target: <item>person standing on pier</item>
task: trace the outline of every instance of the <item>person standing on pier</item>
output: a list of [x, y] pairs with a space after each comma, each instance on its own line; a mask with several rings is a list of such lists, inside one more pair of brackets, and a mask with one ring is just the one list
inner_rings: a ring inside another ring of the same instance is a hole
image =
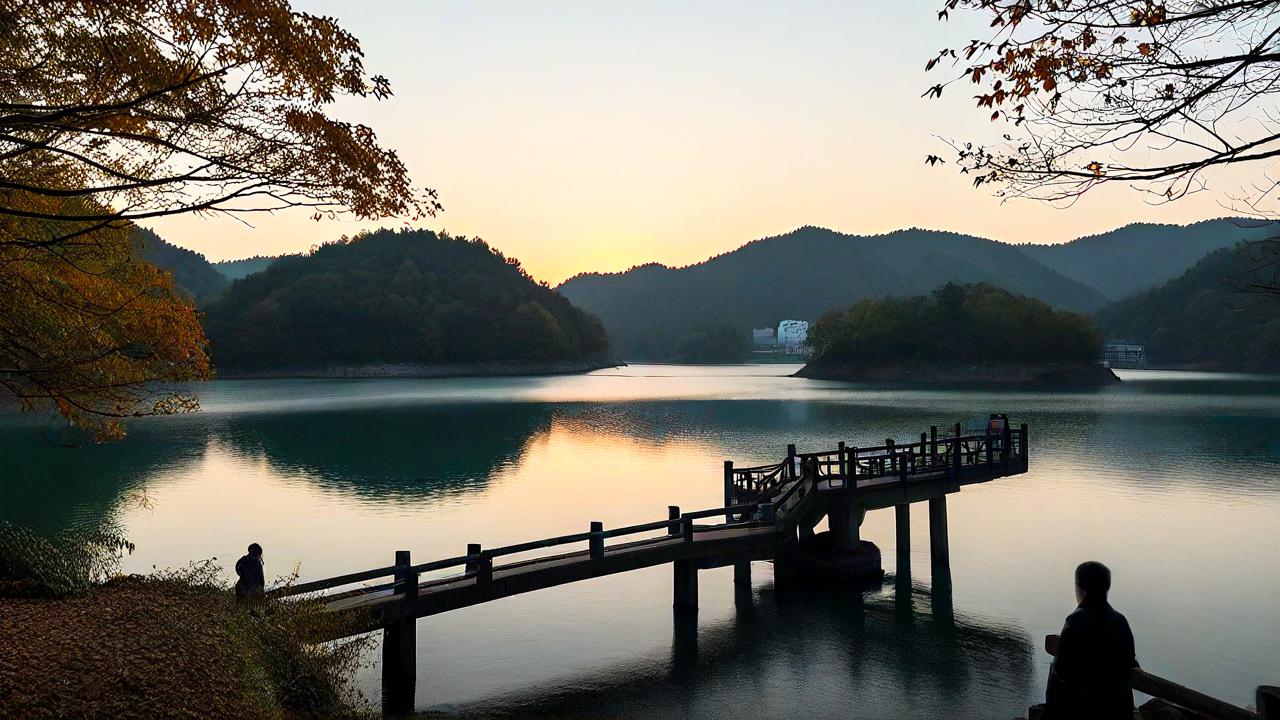
[[[1075, 572], [1075, 588], [1078, 608], [1068, 616], [1055, 647], [1048, 648], [1056, 657], [1051, 667], [1046, 694], [1045, 720], [1133, 720], [1132, 671], [1138, 667], [1133, 636], [1126, 618], [1111, 607], [1107, 599], [1111, 581], [1110, 570], [1101, 563], [1090, 561], [1078, 566]], [[1053, 635], [1048, 644], [1053, 645]]]
[[236, 563], [235, 569], [238, 579], [235, 588], [237, 599], [246, 602], [264, 594], [265, 586], [263, 555], [263, 548], [257, 543], [253, 543], [248, 546], [248, 553], [240, 558]]

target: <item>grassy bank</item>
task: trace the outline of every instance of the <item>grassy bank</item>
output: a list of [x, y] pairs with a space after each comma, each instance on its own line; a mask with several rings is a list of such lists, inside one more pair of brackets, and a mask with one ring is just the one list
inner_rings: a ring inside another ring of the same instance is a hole
[[352, 681], [366, 639], [316, 646], [305, 641], [320, 623], [351, 622], [319, 614], [317, 606], [304, 602], [263, 602], [248, 606], [237, 602], [221, 578], [221, 568], [211, 561], [148, 576], [110, 576], [104, 562], [92, 567], [79, 561], [83, 548], [39, 540], [32, 554], [30, 535], [0, 523], [0, 541], [21, 540], [22, 544], [0, 542], [0, 718], [234, 718], [277, 720], [312, 718], [354, 718], [366, 715]]

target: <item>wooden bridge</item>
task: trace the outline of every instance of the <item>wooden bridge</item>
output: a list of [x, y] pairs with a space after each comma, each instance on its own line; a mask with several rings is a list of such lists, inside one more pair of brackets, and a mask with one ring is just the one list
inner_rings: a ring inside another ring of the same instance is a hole
[[[800, 454], [790, 445], [786, 457], [774, 464], [743, 468], [724, 463], [724, 506], [689, 513], [670, 505], [666, 519], [607, 530], [597, 521], [585, 532], [492, 548], [470, 543], [464, 555], [413, 565], [408, 551], [397, 551], [392, 565], [277, 589], [271, 594], [281, 596], [336, 591], [322, 597], [326, 610], [351, 613], [358, 620], [350, 633], [383, 629], [383, 708], [392, 713], [412, 710], [416, 669], [416, 619], [544, 588], [668, 563], [673, 566], [674, 607], [678, 610], [697, 609], [699, 570], [734, 565], [735, 582], [750, 584], [750, 561], [773, 560], [778, 579], [794, 576], [800, 540], [826, 517], [837, 550], [853, 550], [859, 546], [858, 529], [867, 510], [896, 507], [898, 548], [909, 547], [909, 504], [929, 502], [931, 554], [936, 562], [947, 561], [946, 496], [967, 485], [1027, 471], [1029, 455], [1027, 425], [1016, 428], [993, 423], [990, 429], [965, 435], [959, 425], [941, 436], [936, 425], [913, 442], [854, 447], [841, 442], [835, 450]], [[529, 559], [511, 557], [550, 548], [563, 548], [562, 552]], [[341, 590], [353, 584], [390, 577], [384, 584]], [[454, 574], [425, 580], [423, 575], [454, 570]]]

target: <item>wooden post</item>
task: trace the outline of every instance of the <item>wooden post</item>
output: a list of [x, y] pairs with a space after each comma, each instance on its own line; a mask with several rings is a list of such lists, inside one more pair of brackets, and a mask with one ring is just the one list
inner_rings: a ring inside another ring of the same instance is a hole
[[589, 551], [591, 560], [601, 560], [604, 556], [604, 544], [603, 523], [599, 521], [591, 521], [590, 526]]
[[669, 515], [668, 534], [672, 536], [678, 535], [681, 531], [681, 527], [674, 522], [681, 519], [681, 514], [679, 506], [668, 506]]
[[955, 426], [956, 433], [952, 441], [952, 477], [955, 478], [959, 476], [961, 471], [963, 462], [962, 453], [962, 445], [960, 439], [960, 430], [961, 426], [958, 422]]
[[751, 565], [750, 561], [743, 561], [734, 564], [734, 580], [735, 586], [744, 586], [749, 589], [751, 586]]
[[673, 595], [673, 607], [679, 611], [697, 610], [698, 606], [698, 571], [694, 560], [678, 560], [673, 563], [674, 572]]
[[913, 457], [913, 451], [909, 450], [904, 454], [899, 454], [899, 482], [904, 485], [908, 482], [908, 465], [911, 461]]
[[693, 542], [694, 536], [694, 526], [693, 517], [689, 515], [681, 515], [681, 530], [682, 538], [685, 543], [689, 543]]
[[482, 598], [489, 598], [492, 592], [493, 570], [493, 560], [492, 556], [488, 551], [484, 551], [480, 555], [477, 562], [477, 567], [476, 586]]
[[851, 495], [857, 493], [857, 457], [858, 451], [856, 447], [846, 450], [846, 462], [848, 473], [848, 485]]
[[416, 675], [416, 624], [417, 574], [410, 571], [411, 562], [409, 550], [395, 551], [395, 580], [397, 584], [392, 592], [403, 597], [394, 610], [395, 619], [387, 624], [383, 632], [382, 667], [382, 701], [384, 714], [392, 716], [411, 714], [414, 710]]
[[[734, 504], [733, 462], [730, 460], [724, 460], [724, 507], [728, 508]], [[727, 523], [734, 523], [734, 518], [731, 512], [726, 512], [725, 518]]]
[[1029, 451], [1028, 426], [1025, 422], [1020, 425], [1021, 435], [1022, 462], [1024, 470], [1028, 467]]
[[1012, 431], [1006, 419], [1003, 430], [1002, 435], [1001, 462], [1002, 466], [1007, 468], [1009, 460], [1010, 446]]
[[946, 495], [928, 500], [930, 524], [930, 543], [931, 559], [934, 564], [945, 564], [949, 562], [949, 550], [946, 507]]
[[796, 479], [795, 463], [794, 461], [797, 453], [795, 444], [788, 444], [787, 449], [787, 460], [786, 471], [788, 480], [792, 480]]
[[838, 453], [838, 472], [845, 487], [848, 487], [848, 466], [846, 452], [846, 447], [844, 441], [839, 441], [837, 449]]
[[894, 469], [894, 463], [896, 459], [894, 455], [895, 451], [895, 444], [893, 440], [886, 438], [885, 443], [886, 450], [885, 459], [886, 466], [881, 468], [881, 474], [886, 475]]
[[482, 551], [481, 544], [477, 543], [469, 543], [467, 546], [466, 555], [477, 559], [467, 561], [464, 568], [466, 572], [473, 573], [477, 571], [478, 563], [478, 557]]
[[938, 429], [936, 425], [930, 425], [930, 466], [932, 467], [937, 465], [938, 446], [937, 442], [938, 434]]
[[993, 436], [988, 428], [988, 430], [985, 438], [986, 452], [986, 462], [989, 471], [994, 466], [994, 457]]

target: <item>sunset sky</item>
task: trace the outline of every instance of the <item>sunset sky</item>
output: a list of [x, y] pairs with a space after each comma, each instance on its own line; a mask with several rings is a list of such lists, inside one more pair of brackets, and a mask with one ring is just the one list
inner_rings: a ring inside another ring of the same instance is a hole
[[[1090, 196], [1067, 211], [1023, 201], [1002, 204], [948, 167], [927, 168], [923, 157], [946, 149], [935, 135], [978, 140], [995, 138], [1004, 130], [975, 109], [967, 88], [958, 87], [940, 102], [920, 98], [934, 78], [923, 71], [925, 61], [943, 47], [986, 34], [972, 16], [937, 22], [941, 0], [878, 2], [607, 2], [560, 0], [537, 2], [364, 2], [295, 0], [302, 11], [335, 16], [362, 40], [370, 72], [389, 76], [396, 94], [389, 102], [340, 102], [337, 115], [373, 126], [383, 143], [398, 150], [418, 183], [437, 189], [446, 212], [422, 225], [484, 239], [521, 261], [536, 278], [556, 283], [580, 271], [616, 271], [651, 260], [681, 266], [807, 224], [867, 235], [913, 226], [960, 231], [1012, 242], [1058, 242], [1136, 221], [1185, 222], [1228, 214], [1219, 203], [1230, 182], [1172, 205], [1150, 206], [1136, 190], [1121, 188]], [[168, 240], [204, 253], [213, 260], [292, 252], [380, 223], [315, 222], [299, 211], [266, 218], [173, 218], [152, 225]]]

